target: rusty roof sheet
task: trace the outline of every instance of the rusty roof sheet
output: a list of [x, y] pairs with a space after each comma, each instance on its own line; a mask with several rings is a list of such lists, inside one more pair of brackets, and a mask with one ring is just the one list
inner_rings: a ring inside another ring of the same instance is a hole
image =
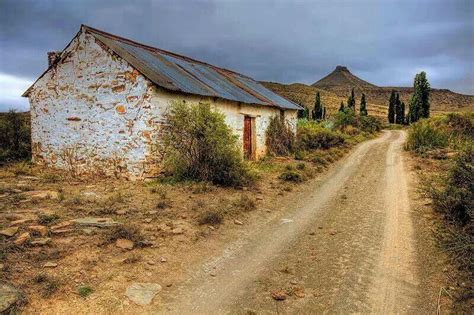
[[229, 70], [221, 68], [199, 61], [156, 48], [137, 43], [87, 26], [83, 26], [85, 30], [91, 34], [139, 71], [155, 84], [166, 89], [191, 94], [221, 98], [228, 100], [251, 104], [274, 106], [285, 109], [301, 109], [300, 106], [278, 95], [251, 78]]

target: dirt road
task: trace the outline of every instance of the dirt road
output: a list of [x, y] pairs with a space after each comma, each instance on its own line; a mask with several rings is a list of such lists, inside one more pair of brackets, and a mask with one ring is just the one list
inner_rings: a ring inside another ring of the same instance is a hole
[[[286, 204], [274, 205], [280, 215], [270, 222], [245, 226], [240, 238], [224, 247], [219, 255], [212, 257], [203, 265], [191, 269], [187, 280], [177, 285], [170, 295], [163, 299], [164, 305], [158, 312], [169, 313], [217, 314], [228, 313], [354, 313], [420, 313], [433, 312], [431, 300], [433, 293], [423, 287], [422, 271], [415, 247], [417, 243], [409, 199], [407, 174], [402, 155], [405, 134], [400, 131], [387, 131], [379, 138], [362, 144], [322, 178], [312, 183]], [[276, 301], [270, 293], [281, 290], [288, 295], [284, 301]]]

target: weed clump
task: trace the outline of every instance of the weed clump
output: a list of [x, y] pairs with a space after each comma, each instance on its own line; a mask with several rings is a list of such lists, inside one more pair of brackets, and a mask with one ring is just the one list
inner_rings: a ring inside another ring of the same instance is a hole
[[42, 225], [50, 225], [56, 223], [60, 218], [60, 216], [56, 214], [39, 214], [38, 217], [38, 223]]
[[256, 208], [256, 204], [255, 201], [248, 196], [244, 194], [242, 194], [238, 199], [233, 202], [233, 205], [236, 207], [246, 211], [250, 211], [255, 209]]
[[241, 186], [250, 183], [252, 178], [246, 165], [242, 159], [241, 152], [237, 145], [237, 138], [233, 135], [231, 129], [226, 125], [223, 113], [212, 110], [210, 104], [202, 104], [188, 105], [183, 102], [174, 102], [165, 117], [167, 123], [163, 130], [161, 148], [164, 158], [165, 169], [174, 177], [179, 180], [185, 180], [206, 181], [225, 186]]
[[326, 149], [343, 144], [345, 140], [342, 135], [326, 128], [321, 124], [319, 124], [313, 121], [303, 121], [298, 124], [297, 139], [297, 145], [300, 150], [305, 150]]
[[112, 243], [118, 239], [126, 239], [131, 241], [138, 245], [142, 244], [144, 241], [144, 237], [141, 233], [139, 228], [134, 225], [129, 224], [127, 225], [119, 225], [114, 227], [110, 230], [106, 236], [105, 243]]
[[269, 124], [266, 131], [266, 139], [267, 153], [270, 155], [281, 156], [285, 156], [289, 155], [294, 152], [295, 146], [295, 136], [293, 131], [286, 121], [282, 118], [278, 116], [273, 116], [270, 120]]
[[87, 298], [89, 295], [93, 293], [93, 289], [89, 286], [82, 286], [78, 288], [78, 292], [79, 296], [83, 298]]
[[29, 159], [31, 156], [31, 145], [29, 117], [23, 113], [18, 113], [11, 109], [8, 113], [0, 115], [0, 165], [11, 161]]
[[285, 170], [280, 174], [279, 179], [290, 182], [294, 182], [298, 183], [304, 181], [304, 177], [299, 173], [297, 171], [291, 170]]
[[216, 210], [210, 210], [212, 211], [207, 211], [202, 214], [199, 218], [199, 220], [198, 220], [200, 225], [220, 225], [223, 221], [223, 216], [221, 212]]
[[448, 147], [449, 136], [442, 130], [434, 125], [432, 121], [423, 119], [411, 125], [409, 130], [406, 144], [406, 148], [411, 151], [419, 153], [424, 153], [429, 150]]
[[44, 298], [47, 298], [51, 296], [56, 292], [57, 292], [60, 286], [59, 281], [53, 277], [43, 273], [41, 273], [34, 276], [32, 280], [34, 284], [40, 286], [40, 290], [39, 291], [40, 295]]

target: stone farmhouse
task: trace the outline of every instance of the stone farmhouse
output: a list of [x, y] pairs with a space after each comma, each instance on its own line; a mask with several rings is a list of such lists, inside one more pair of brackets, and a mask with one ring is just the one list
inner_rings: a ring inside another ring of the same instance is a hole
[[99, 173], [134, 179], [140, 179], [155, 176], [159, 169], [159, 156], [153, 148], [159, 138], [160, 128], [165, 122], [163, 116], [172, 101], [183, 101], [195, 104], [206, 102], [225, 115], [227, 123], [239, 139], [244, 157], [255, 160], [266, 154], [265, 133], [270, 117], [278, 115], [296, 129], [296, 116], [299, 106], [265, 88], [258, 82], [246, 76], [177, 54], [142, 44], [83, 25], [63, 51], [48, 53], [48, 68], [22, 96], [29, 98], [31, 117], [33, 161], [39, 164], [47, 165], [78, 173]]

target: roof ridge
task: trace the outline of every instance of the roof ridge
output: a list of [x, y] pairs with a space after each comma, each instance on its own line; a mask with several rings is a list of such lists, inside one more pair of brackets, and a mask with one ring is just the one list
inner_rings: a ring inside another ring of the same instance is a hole
[[103, 31], [89, 26], [81, 23], [81, 27], [82, 27], [89, 31], [98, 33], [105, 36], [114, 38], [118, 40], [123, 41], [129, 44], [143, 48], [165, 54], [182, 59], [183, 60], [192, 62], [200, 64], [234, 74], [247, 78], [252, 79], [251, 77], [242, 74], [235, 71], [213, 65], [206, 62], [189, 57], [179, 54], [166, 50], [156, 47], [145, 44], [120, 36]]

